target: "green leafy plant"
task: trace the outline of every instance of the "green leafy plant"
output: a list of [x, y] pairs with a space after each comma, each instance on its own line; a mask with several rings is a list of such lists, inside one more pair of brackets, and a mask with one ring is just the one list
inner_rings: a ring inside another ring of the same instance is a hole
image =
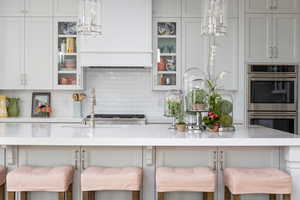
[[232, 117], [230, 115], [224, 114], [226, 115], [222, 115], [219, 120], [221, 126], [224, 127], [232, 127], [233, 121]]
[[173, 100], [169, 100], [167, 101], [168, 111], [168, 115], [172, 117], [177, 117], [181, 111], [182, 107], [182, 103], [181, 101]]
[[207, 103], [207, 99], [208, 95], [206, 91], [202, 89], [197, 89], [193, 91], [192, 94], [192, 103], [195, 104], [205, 104]]

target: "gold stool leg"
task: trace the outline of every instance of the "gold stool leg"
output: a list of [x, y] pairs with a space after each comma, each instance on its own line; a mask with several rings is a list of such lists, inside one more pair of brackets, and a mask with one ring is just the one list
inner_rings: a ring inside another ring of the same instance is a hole
[[5, 198], [5, 184], [4, 184], [0, 186], [0, 200], [4, 200]]
[[228, 187], [226, 186], [225, 185], [224, 192], [224, 200], [231, 200], [231, 193]]
[[83, 196], [83, 200], [95, 200], [95, 192], [93, 191], [84, 191], [82, 195]]
[[284, 194], [283, 196], [283, 200], [291, 200], [291, 194]]
[[28, 198], [28, 193], [26, 192], [21, 192], [21, 200], [27, 200]]
[[133, 191], [132, 194], [132, 200], [140, 200], [140, 191]]
[[70, 184], [67, 192], [67, 200], [72, 200], [73, 198], [73, 186], [74, 185]]
[[8, 200], [15, 200], [15, 196], [17, 196], [15, 194], [17, 193], [13, 192], [8, 192]]
[[212, 192], [207, 192], [206, 195], [207, 195], [207, 199], [205, 200], [214, 200], [214, 193]]
[[164, 200], [164, 193], [162, 192], [158, 192], [158, 200]]
[[205, 192], [203, 192], [203, 200], [207, 200], [207, 193]]
[[66, 192], [59, 192], [58, 195], [58, 199], [61, 200], [66, 200]]
[[276, 194], [269, 194], [269, 200], [276, 200]]
[[236, 200], [241, 200], [241, 196], [239, 195], [233, 195], [233, 199]]

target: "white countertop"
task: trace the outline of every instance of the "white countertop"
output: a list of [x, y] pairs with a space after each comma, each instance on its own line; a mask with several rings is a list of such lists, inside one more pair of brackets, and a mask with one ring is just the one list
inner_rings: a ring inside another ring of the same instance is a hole
[[237, 127], [235, 132], [219, 133], [204, 132], [202, 133], [181, 133], [174, 131], [168, 129], [169, 125], [156, 124], [148, 125], [100, 125], [94, 129], [87, 128], [77, 124], [62, 124], [40, 123], [2, 123], [0, 126], [0, 145], [34, 145], [57, 146], [300, 146], [300, 137], [284, 132], [261, 127], [257, 127], [249, 128], [241, 126]]

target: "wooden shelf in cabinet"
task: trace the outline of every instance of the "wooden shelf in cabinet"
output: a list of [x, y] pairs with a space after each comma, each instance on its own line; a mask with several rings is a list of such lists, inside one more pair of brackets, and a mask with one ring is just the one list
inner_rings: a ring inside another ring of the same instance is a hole
[[161, 38], [174, 38], [175, 40], [176, 36], [177, 35], [159, 35], [156, 37]]
[[176, 74], [176, 71], [159, 71], [156, 73], [161, 74]]
[[64, 71], [58, 71], [59, 74], [77, 74], [77, 71], [73, 70], [68, 71], [66, 70]]
[[67, 37], [75, 38], [78, 36], [76, 35], [58, 35], [59, 38], [69, 38]]

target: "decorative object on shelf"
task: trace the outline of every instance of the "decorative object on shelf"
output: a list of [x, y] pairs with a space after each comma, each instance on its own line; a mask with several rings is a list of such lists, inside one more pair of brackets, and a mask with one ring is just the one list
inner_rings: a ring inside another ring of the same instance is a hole
[[32, 117], [50, 117], [51, 112], [52, 114], [51, 101], [51, 93], [45, 92], [46, 93], [34, 92], [32, 94]]
[[97, 36], [102, 35], [102, 27], [101, 23], [102, 13], [102, 1], [100, 0], [79, 0], [79, 16], [78, 20], [77, 31], [79, 35], [90, 36]]
[[76, 53], [76, 38], [72, 37], [67, 37], [66, 40], [66, 52], [69, 53]]
[[0, 96], [0, 118], [6, 118], [8, 117], [7, 108], [7, 97], [5, 96]]
[[157, 65], [158, 72], [159, 71], [166, 71], [166, 60], [162, 57], [161, 56], [160, 61]]
[[75, 93], [72, 95], [73, 101], [73, 117], [76, 118], [81, 118], [82, 116], [82, 101], [86, 98], [86, 94], [82, 93]]
[[162, 22], [158, 23], [158, 35], [161, 36], [171, 36], [176, 35], [176, 23], [170, 22]]
[[58, 27], [58, 34], [61, 35], [76, 35], [77, 33], [76, 27], [76, 23], [74, 22], [59, 22]]
[[180, 114], [181, 115], [183, 112], [183, 97], [181, 92], [177, 90], [172, 90], [167, 92], [165, 99], [165, 107], [164, 112], [166, 117], [171, 117], [173, 121], [172, 122], [172, 126], [169, 128], [172, 129], [176, 129], [176, 120]]
[[8, 117], [19, 117], [20, 111], [19, 103], [20, 99], [18, 98], [7, 98], [7, 109]]

